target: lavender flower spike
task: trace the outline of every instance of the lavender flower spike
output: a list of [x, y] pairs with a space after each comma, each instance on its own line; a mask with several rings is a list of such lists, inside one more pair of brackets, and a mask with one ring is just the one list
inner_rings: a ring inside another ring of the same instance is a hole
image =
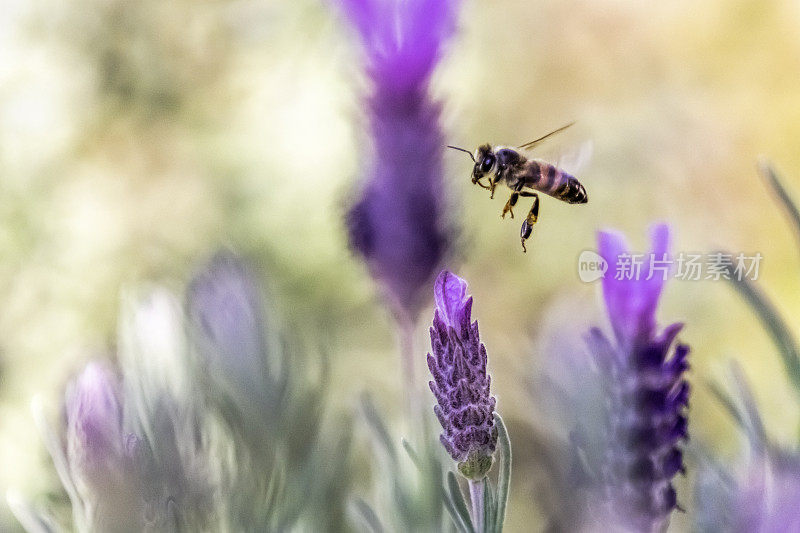
[[444, 430], [440, 437], [442, 444], [455, 461], [459, 462], [459, 471], [468, 479], [476, 481], [485, 477], [491, 467], [497, 440], [497, 430], [494, 426], [494, 410], [497, 400], [490, 395], [490, 378], [487, 374], [487, 353], [484, 345], [480, 343], [477, 321], [471, 322], [472, 298], [466, 296], [467, 282], [448, 271], [442, 271], [434, 282], [436, 306], [433, 322], [430, 332], [433, 355], [427, 354], [427, 363], [433, 378], [429, 385], [437, 401], [434, 411]]
[[80, 503], [73, 500], [73, 505], [84, 513], [76, 517], [78, 530], [107, 531], [140, 531], [144, 529], [145, 517], [145, 507], [137, 457], [139, 439], [124, 430], [121, 384], [114, 370], [104, 362], [93, 362], [88, 364], [67, 391], [65, 406], [67, 423], [66, 436], [66, 456], [69, 470], [68, 475], [77, 490]]
[[622, 265], [630, 259], [627, 243], [619, 233], [602, 231], [598, 237], [600, 253], [609, 264], [609, 270], [603, 281], [603, 296], [617, 343], [611, 343], [597, 328], [590, 334], [590, 344], [606, 379], [609, 406], [608, 421], [609, 443], [606, 455], [607, 466], [602, 476], [613, 515], [622, 519], [625, 527], [638, 531], [659, 531], [668, 523], [670, 512], [678, 506], [672, 478], [684, 469], [682, 453], [679, 443], [687, 438], [687, 419], [685, 410], [688, 405], [689, 385], [683, 376], [687, 366], [688, 345], [679, 344], [673, 349], [673, 342], [683, 325], [678, 323], [669, 326], [658, 335], [656, 328], [655, 313], [666, 275], [655, 268], [656, 262], [668, 259], [670, 229], [664, 224], [651, 228], [652, 252], [645, 261], [639, 276], [616, 275]]
[[71, 468], [86, 482], [103, 477], [109, 469], [113, 470], [123, 451], [122, 411], [119, 399], [119, 383], [113, 371], [103, 363], [93, 362], [85, 367], [67, 394], [66, 407], [68, 456]]
[[445, 144], [440, 125], [441, 106], [430, 97], [428, 89], [431, 74], [439, 60], [443, 43], [453, 30], [458, 0], [339, 0], [346, 14], [360, 35], [364, 48], [372, 91], [365, 103], [372, 147], [372, 159], [364, 164], [366, 179], [360, 198], [346, 215], [351, 247], [364, 258], [373, 277], [381, 283], [394, 310], [407, 323], [413, 323], [424, 300], [425, 289], [442, 262], [448, 248], [450, 237], [445, 227], [443, 191], [443, 148]]

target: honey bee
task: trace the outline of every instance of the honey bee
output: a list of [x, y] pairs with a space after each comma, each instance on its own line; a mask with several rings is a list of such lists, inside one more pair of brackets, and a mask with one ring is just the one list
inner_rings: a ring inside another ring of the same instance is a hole
[[[531, 235], [533, 227], [539, 217], [539, 197], [537, 191], [571, 204], [587, 204], [588, 198], [584, 186], [573, 176], [554, 165], [538, 159], [528, 159], [518, 151], [530, 149], [547, 138], [566, 129], [574, 123], [570, 123], [539, 138], [514, 148], [498, 146], [493, 149], [489, 144], [480, 145], [474, 153], [459, 147], [448, 145], [448, 147], [469, 154], [475, 164], [472, 173], [472, 182], [490, 191], [492, 199], [497, 185], [503, 181], [512, 191], [510, 197], [500, 214], [503, 219], [507, 213], [514, 219], [513, 208], [520, 197], [533, 197], [533, 204], [521, 227], [520, 235], [523, 252], [527, 252], [525, 242]], [[488, 184], [482, 182], [484, 178], [488, 179]]]

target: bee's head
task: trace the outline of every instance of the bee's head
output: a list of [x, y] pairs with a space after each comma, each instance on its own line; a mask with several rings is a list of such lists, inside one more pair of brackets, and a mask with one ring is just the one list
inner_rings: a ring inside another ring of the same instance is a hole
[[474, 159], [475, 159], [475, 163], [473, 171], [472, 179], [473, 185], [481, 178], [492, 171], [496, 165], [497, 159], [489, 144], [485, 144], [480, 146], [476, 151]]
[[467, 153], [475, 163], [472, 174], [472, 183], [476, 184], [480, 178], [489, 173], [495, 168], [497, 162], [497, 158], [489, 144], [486, 144], [479, 147], [474, 154], [466, 149], [450, 145], [447, 147]]

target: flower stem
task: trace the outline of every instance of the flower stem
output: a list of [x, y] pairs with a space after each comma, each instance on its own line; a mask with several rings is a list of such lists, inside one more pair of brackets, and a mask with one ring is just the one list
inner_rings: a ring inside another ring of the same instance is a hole
[[482, 533], [485, 531], [484, 516], [484, 484], [487, 482], [485, 477], [479, 481], [469, 480], [471, 507], [472, 505], [472, 517], [474, 528], [476, 533]]
[[401, 319], [397, 321], [398, 329], [398, 339], [404, 383], [404, 391], [406, 411], [406, 419], [410, 423], [418, 419], [417, 417], [420, 413], [418, 384], [416, 378], [414, 344], [413, 340], [414, 336], [414, 325], [413, 321]]

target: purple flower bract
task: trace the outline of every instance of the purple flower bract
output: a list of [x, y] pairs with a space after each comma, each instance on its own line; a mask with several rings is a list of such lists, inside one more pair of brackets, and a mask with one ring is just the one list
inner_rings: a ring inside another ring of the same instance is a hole
[[427, 354], [428, 367], [434, 379], [428, 383], [437, 401], [434, 411], [444, 430], [440, 437], [441, 442], [453, 459], [459, 462], [459, 471], [470, 479], [482, 479], [491, 466], [497, 438], [493, 414], [497, 400], [489, 394], [491, 378], [487, 374], [487, 353], [485, 347], [480, 341], [477, 321], [471, 322], [472, 298], [466, 296], [467, 285], [464, 280], [447, 271], [442, 271], [436, 279], [434, 292], [436, 301], [433, 324], [430, 330], [433, 355]]
[[344, 10], [360, 35], [364, 47], [372, 92], [365, 102], [372, 148], [372, 158], [364, 164], [366, 178], [360, 197], [347, 214], [347, 223], [351, 245], [366, 261], [373, 277], [381, 283], [395, 311], [408, 321], [413, 322], [424, 299], [424, 291], [448, 251], [449, 237], [444, 221], [442, 152], [445, 143], [439, 122], [442, 107], [430, 97], [428, 87], [431, 74], [439, 59], [443, 42], [453, 32], [457, 0], [341, 0]]
[[649, 262], [666, 259], [669, 248], [669, 227], [659, 224], [651, 230], [653, 249], [640, 272], [629, 277], [617, 275], [619, 265], [632, 256], [623, 237], [616, 232], [601, 232], [599, 236], [599, 252], [610, 265], [603, 283], [603, 296], [617, 343], [612, 343], [597, 329], [592, 330], [589, 343], [606, 380], [609, 406], [608, 421], [609, 443], [603, 480], [608, 490], [614, 515], [624, 521], [624, 525], [638, 531], [659, 531], [667, 521], [672, 510], [678, 506], [672, 478], [683, 469], [683, 458], [679, 442], [687, 438], [687, 419], [685, 411], [689, 397], [689, 386], [683, 375], [687, 367], [688, 346], [681, 344], [671, 347], [683, 324], [673, 324], [657, 335], [655, 313], [666, 275], [662, 273], [654, 274]]
[[118, 378], [109, 366], [100, 362], [91, 362], [80, 374], [67, 395], [66, 405], [68, 454], [72, 465], [87, 475], [91, 476], [108, 468], [114, 468], [108, 464], [118, 460], [123, 451], [122, 408], [120, 402], [120, 386]]

